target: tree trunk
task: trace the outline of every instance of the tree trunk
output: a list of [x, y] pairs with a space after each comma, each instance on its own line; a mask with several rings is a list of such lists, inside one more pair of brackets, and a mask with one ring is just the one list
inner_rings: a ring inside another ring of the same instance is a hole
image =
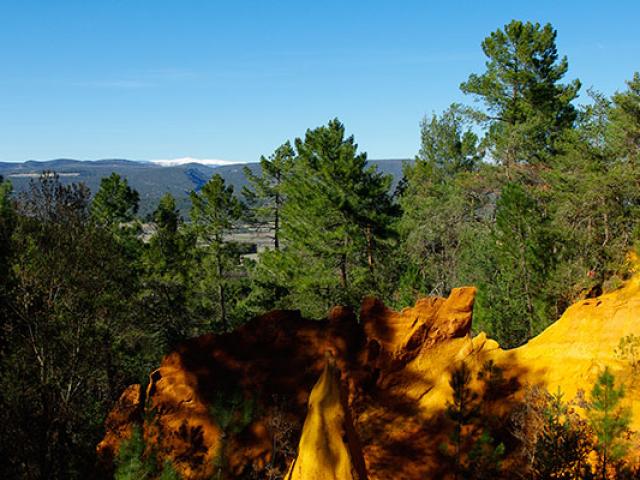
[[275, 205], [276, 205], [275, 211], [274, 224], [274, 249], [279, 252], [279, 241], [280, 219], [280, 197], [278, 193], [276, 193]]
[[348, 285], [347, 268], [347, 257], [346, 248], [348, 244], [348, 237], [345, 236], [344, 241], [344, 246], [345, 250], [340, 257], [340, 282], [342, 289], [346, 289]]
[[218, 248], [216, 252], [216, 262], [218, 286], [218, 292], [220, 312], [221, 320], [224, 330], [228, 329], [227, 328], [226, 307], [225, 301], [224, 280], [224, 273], [222, 263], [222, 257], [221, 253], [222, 243], [221, 240], [218, 244]]
[[282, 203], [282, 199], [280, 195], [281, 182], [281, 176], [280, 171], [277, 171], [276, 176], [275, 199], [275, 205], [274, 232], [274, 249], [279, 252], [280, 244], [280, 218]]
[[371, 274], [373, 275], [374, 271], [373, 262], [373, 243], [372, 230], [370, 225], [367, 225], [365, 232], [366, 236], [367, 250], [367, 256], [368, 266]]

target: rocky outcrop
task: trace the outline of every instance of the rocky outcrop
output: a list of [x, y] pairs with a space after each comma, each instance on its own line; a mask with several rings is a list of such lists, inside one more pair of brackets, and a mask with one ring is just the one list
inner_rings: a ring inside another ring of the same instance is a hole
[[120, 443], [131, 436], [134, 425], [140, 424], [142, 420], [143, 410], [142, 387], [138, 384], [127, 387], [121, 395], [118, 401], [107, 417], [105, 424], [105, 429], [107, 434], [97, 447], [98, 456], [101, 462], [107, 466], [111, 464], [116, 453]]
[[[276, 418], [286, 420], [293, 430], [293, 443], [297, 443], [305, 416], [309, 393], [325, 368], [327, 352], [335, 359], [336, 367], [343, 372], [350, 372], [359, 382], [345, 382], [346, 389], [371, 376], [359, 360], [367, 340], [351, 309], [336, 308], [325, 322], [302, 319], [297, 311], [283, 311], [273, 312], [251, 321], [233, 332], [221, 335], [205, 335], [185, 342], [164, 358], [159, 368], [151, 373], [146, 393], [144, 436], [147, 443], [152, 444], [160, 459], [169, 459], [182, 477], [188, 479], [210, 479], [222, 465], [232, 478], [272, 464]], [[111, 430], [108, 424], [105, 437], [98, 450], [102, 458], [112, 457], [122, 435], [120, 430]], [[118, 403], [110, 416], [120, 416]]]
[[[463, 362], [473, 371], [473, 388], [482, 391], [477, 374], [489, 365], [502, 375], [481, 406], [497, 418], [506, 418], [527, 385], [539, 385], [553, 392], [560, 387], [569, 399], [580, 389], [589, 390], [599, 372], [607, 364], [621, 380], [628, 377], [630, 366], [613, 353], [621, 337], [631, 334], [640, 335], [640, 278], [635, 278], [614, 292], [570, 306], [561, 319], [527, 344], [515, 350], [503, 350], [484, 334], [470, 336], [475, 288], [455, 289], [448, 298], [425, 298], [412, 307], [395, 313], [373, 298], [362, 304], [359, 323], [351, 310], [342, 307], [334, 308], [325, 321], [309, 321], [290, 311], [272, 312], [224, 335], [207, 335], [185, 342], [163, 360], [159, 369], [151, 373], [146, 395], [144, 434], [162, 459], [169, 459], [184, 479], [205, 479], [222, 470], [227, 478], [237, 478], [287, 461], [288, 479], [400, 479], [445, 478], [440, 446], [449, 440], [450, 430], [443, 413], [452, 393], [449, 383], [451, 371]], [[134, 422], [142, 422], [141, 407], [135, 400], [137, 387], [130, 387], [108, 418], [105, 438], [97, 449], [107, 463]], [[632, 394], [625, 399], [634, 411], [633, 429], [640, 430], [640, 395]], [[291, 456], [284, 449], [286, 441], [298, 446], [297, 455]], [[286, 430], [289, 440], [284, 439], [279, 429]]]
[[618, 381], [627, 384], [626, 402], [633, 412], [632, 429], [640, 432], [640, 391], [632, 376], [632, 369], [629, 359], [618, 356], [615, 352], [622, 337], [632, 334], [640, 337], [640, 274], [627, 282], [622, 288], [595, 298], [585, 299], [569, 307], [560, 319], [524, 346], [511, 350], [494, 349], [490, 356], [507, 371], [520, 372], [527, 383], [540, 385], [553, 392], [560, 388], [567, 398], [573, 398], [579, 390], [589, 390], [605, 366], [610, 368]]
[[355, 432], [340, 377], [340, 372], [335, 366], [335, 361], [330, 357], [322, 374], [310, 394], [307, 413], [296, 458], [291, 465], [285, 480], [367, 480], [366, 469], [358, 438]]

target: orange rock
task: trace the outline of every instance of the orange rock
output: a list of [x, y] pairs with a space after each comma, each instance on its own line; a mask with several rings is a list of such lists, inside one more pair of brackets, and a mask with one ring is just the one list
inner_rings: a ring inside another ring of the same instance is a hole
[[222, 433], [211, 414], [206, 401], [201, 396], [196, 373], [184, 367], [179, 354], [173, 353], [166, 358], [160, 368], [151, 373], [147, 393], [147, 413], [151, 418], [146, 422], [144, 433], [145, 442], [154, 446], [163, 459], [170, 459], [176, 471], [184, 478], [193, 478], [202, 475], [211, 477], [214, 472], [214, 466]]
[[[640, 334], [640, 275], [614, 292], [572, 305], [557, 322], [519, 349], [503, 350], [483, 333], [471, 338], [471, 323], [475, 288], [454, 289], [448, 298], [424, 298], [413, 307], [395, 313], [373, 297], [363, 301], [359, 323], [350, 309], [336, 306], [325, 321], [305, 320], [295, 311], [272, 312], [250, 322], [230, 334], [202, 336], [185, 342], [163, 360], [159, 369], [152, 373], [147, 395], [145, 438], [157, 448], [161, 460], [169, 459], [186, 480], [210, 479], [219, 456], [224, 452], [227, 478], [238, 478], [273, 461], [271, 415], [277, 405], [299, 422], [292, 435], [300, 439], [298, 459], [289, 469], [290, 478], [398, 480], [447, 477], [438, 447], [449, 440], [449, 425], [442, 415], [453, 393], [449, 384], [451, 371], [464, 361], [475, 374], [489, 361], [502, 370], [505, 379], [499, 392], [482, 405], [498, 418], [506, 418], [526, 385], [539, 385], [551, 391], [561, 388], [568, 400], [580, 389], [589, 391], [599, 371], [607, 364], [621, 381], [630, 381], [630, 366], [613, 353], [623, 335]], [[97, 449], [106, 462], [135, 422], [141, 423], [140, 390], [127, 390], [106, 421], [106, 436]], [[212, 407], [221, 395], [236, 396], [243, 405], [253, 401], [256, 406], [248, 422], [235, 429], [223, 426]], [[625, 400], [634, 412], [633, 428], [640, 431], [640, 393], [631, 389]], [[474, 376], [472, 388], [481, 388]]]
[[98, 457], [108, 469], [117, 453], [120, 443], [130, 437], [132, 433], [134, 424], [135, 425], [141, 422], [143, 410], [142, 399], [142, 389], [140, 384], [135, 384], [126, 388], [109, 414], [105, 422], [105, 427], [106, 435], [96, 448]]
[[[269, 431], [271, 412], [280, 409], [284, 417], [297, 419], [297, 429], [293, 434], [297, 440], [304, 419], [309, 393], [325, 366], [325, 355], [328, 351], [335, 357], [337, 367], [346, 372], [354, 372], [364, 383], [370, 375], [359, 363], [359, 354], [367, 341], [351, 309], [334, 309], [329, 321], [317, 321], [301, 319], [299, 313], [290, 311], [272, 312], [252, 321], [233, 332], [221, 335], [206, 335], [186, 341], [164, 358], [159, 368], [150, 374], [143, 428], [145, 441], [154, 446], [161, 461], [170, 460], [183, 479], [209, 479], [217, 470], [220, 455], [224, 454], [225, 470], [233, 477], [263, 466], [271, 460], [273, 432]], [[220, 399], [227, 403], [225, 416], [232, 416], [232, 420], [218, 418], [214, 407]], [[108, 424], [105, 440], [117, 445], [117, 431], [111, 432]], [[234, 396], [235, 405], [230, 405], [228, 399]], [[106, 464], [112, 457], [102, 455]]]

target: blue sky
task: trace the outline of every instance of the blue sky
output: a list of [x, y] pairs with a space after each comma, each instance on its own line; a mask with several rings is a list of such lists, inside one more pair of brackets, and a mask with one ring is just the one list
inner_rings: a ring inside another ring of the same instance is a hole
[[0, 0], [0, 161], [60, 158], [125, 158], [145, 160], [185, 157], [256, 161], [260, 154], [267, 154], [285, 140], [303, 135], [304, 131], [338, 116], [371, 158], [412, 158], [419, 146], [419, 119], [456, 101], [472, 102], [457, 89], [470, 73], [483, 71], [484, 58], [479, 45], [484, 37], [513, 18], [552, 23], [558, 31], [558, 48], [570, 61], [569, 79], [575, 78], [608, 94], [624, 88], [624, 81], [640, 68], [640, 2], [634, 1], [418, 1], [292, 1], [138, 0], [64, 1]]

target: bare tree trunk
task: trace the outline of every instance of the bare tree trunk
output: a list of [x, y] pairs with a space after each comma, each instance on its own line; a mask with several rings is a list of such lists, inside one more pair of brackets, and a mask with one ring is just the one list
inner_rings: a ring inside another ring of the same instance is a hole
[[367, 259], [370, 272], [372, 274], [374, 273], [373, 258], [373, 243], [372, 230], [370, 225], [367, 225], [365, 232], [366, 236], [367, 248]]
[[218, 248], [216, 252], [216, 263], [218, 282], [218, 292], [220, 312], [222, 325], [224, 330], [228, 329], [227, 328], [227, 320], [226, 311], [225, 294], [223, 280], [224, 282], [224, 272], [222, 264], [222, 257], [221, 253], [222, 243], [221, 238], [218, 244]]
[[348, 244], [348, 237], [345, 236], [344, 243], [345, 251], [341, 254], [340, 259], [340, 281], [342, 289], [346, 289], [348, 285], [347, 266], [347, 257], [346, 248]]
[[280, 172], [277, 172], [276, 177], [275, 205], [275, 209], [274, 228], [274, 248], [277, 252], [280, 248], [280, 216], [282, 204], [282, 199], [280, 195], [281, 177]]
[[610, 239], [609, 217], [608, 212], [605, 210], [603, 214], [604, 238], [602, 245], [603, 248], [607, 245]]
[[276, 204], [274, 222], [274, 248], [277, 252], [279, 250], [279, 246], [280, 214], [280, 197], [278, 193], [276, 193], [276, 201], [275, 199]]

